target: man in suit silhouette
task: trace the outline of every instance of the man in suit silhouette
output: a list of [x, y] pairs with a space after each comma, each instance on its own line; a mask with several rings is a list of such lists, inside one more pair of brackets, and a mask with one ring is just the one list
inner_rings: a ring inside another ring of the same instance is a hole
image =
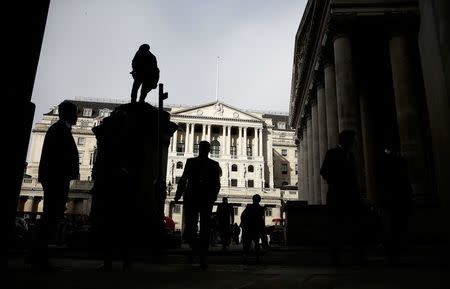
[[359, 222], [361, 215], [362, 201], [360, 197], [357, 185], [357, 173], [355, 159], [351, 150], [355, 141], [355, 132], [351, 130], [344, 130], [339, 135], [339, 145], [335, 148], [328, 150], [324, 159], [320, 172], [321, 176], [328, 182], [327, 204], [329, 217], [330, 257], [332, 265], [340, 265], [340, 253], [343, 249], [344, 237], [349, 233], [352, 244], [354, 264], [362, 262], [361, 235]]
[[[210, 143], [202, 140], [199, 144], [199, 153], [198, 157], [188, 159], [185, 166], [184, 172], [179, 181], [175, 198], [177, 202], [183, 195], [185, 226], [184, 233], [184, 237], [194, 252], [200, 256], [200, 262], [203, 268], [206, 266], [206, 256], [209, 244], [211, 219], [212, 209], [220, 189], [221, 168], [217, 162], [207, 157], [210, 151]], [[200, 214], [200, 239], [197, 238], [197, 222]]]
[[134, 79], [131, 94], [131, 101], [132, 103], [136, 102], [137, 96], [137, 92], [140, 86], [142, 86], [141, 88], [139, 102], [144, 102], [147, 95], [149, 91], [157, 87], [160, 72], [158, 67], [156, 58], [150, 51], [150, 46], [147, 44], [142, 44], [139, 48], [134, 57], [132, 61], [132, 69], [131, 73]]
[[234, 210], [232, 205], [228, 203], [228, 198], [223, 196], [222, 202], [217, 206], [217, 210], [218, 228], [222, 245], [222, 249], [225, 251], [228, 247], [231, 239], [231, 226], [234, 222]]
[[44, 200], [43, 213], [36, 234], [36, 239], [32, 249], [31, 261], [33, 266], [44, 270], [49, 270], [54, 269], [49, 262], [47, 248], [50, 234], [55, 231], [58, 223], [63, 218], [68, 195], [70, 181], [79, 178], [79, 159], [77, 147], [73, 138], [71, 131], [71, 127], [76, 124], [77, 118], [77, 106], [70, 102], [64, 101], [59, 106], [59, 120], [50, 127], [47, 132], [44, 140], [39, 167], [38, 180], [42, 185], [44, 192]]

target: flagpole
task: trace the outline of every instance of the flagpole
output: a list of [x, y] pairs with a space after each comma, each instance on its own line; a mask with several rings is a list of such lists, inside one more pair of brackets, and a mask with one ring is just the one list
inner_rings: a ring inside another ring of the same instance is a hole
[[219, 62], [220, 58], [221, 57], [217, 56], [216, 65], [216, 102], [218, 102], [219, 83]]

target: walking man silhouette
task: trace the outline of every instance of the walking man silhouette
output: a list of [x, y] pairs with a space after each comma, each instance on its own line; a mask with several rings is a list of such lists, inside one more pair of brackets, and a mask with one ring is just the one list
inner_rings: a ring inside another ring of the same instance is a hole
[[[179, 181], [175, 198], [177, 202], [183, 195], [184, 215], [185, 221], [184, 238], [189, 244], [194, 254], [200, 255], [200, 264], [204, 269], [206, 266], [206, 257], [210, 241], [211, 217], [213, 205], [217, 198], [220, 188], [221, 169], [218, 163], [208, 157], [210, 150], [210, 143], [202, 140], [199, 144], [199, 153], [198, 157], [188, 159], [185, 166], [184, 172]], [[200, 238], [197, 238], [197, 224], [200, 215]]]
[[58, 223], [64, 216], [69, 189], [70, 181], [79, 178], [79, 159], [77, 147], [73, 138], [71, 131], [71, 127], [76, 124], [77, 118], [77, 106], [70, 102], [64, 101], [58, 106], [59, 116], [59, 120], [50, 127], [47, 132], [44, 140], [39, 167], [38, 180], [42, 185], [44, 193], [44, 201], [43, 212], [40, 223], [36, 233], [36, 238], [32, 247], [31, 256], [31, 264], [35, 269], [44, 270], [51, 270], [55, 269], [49, 261], [48, 250], [47, 250], [50, 234], [55, 231]]
[[139, 48], [134, 57], [132, 61], [132, 70], [130, 73], [134, 78], [131, 94], [131, 101], [132, 103], [136, 102], [137, 96], [137, 92], [141, 86], [139, 102], [144, 102], [147, 95], [149, 91], [156, 88], [159, 80], [159, 75], [160, 71], [157, 65], [157, 61], [155, 56], [150, 52], [150, 46], [147, 44], [142, 44]]
[[222, 245], [222, 249], [225, 251], [228, 247], [231, 240], [231, 226], [234, 222], [234, 213], [233, 206], [228, 203], [228, 198], [223, 196], [222, 201], [217, 207], [218, 228]]
[[351, 130], [344, 130], [339, 135], [339, 145], [335, 148], [328, 150], [322, 165], [320, 172], [322, 176], [328, 183], [327, 203], [329, 218], [329, 233], [330, 257], [332, 265], [340, 265], [340, 254], [343, 248], [345, 236], [350, 235], [353, 251], [353, 262], [358, 263], [362, 262], [361, 234], [359, 223], [362, 203], [357, 186], [357, 175], [355, 159], [351, 150], [354, 144], [355, 138], [355, 132]]

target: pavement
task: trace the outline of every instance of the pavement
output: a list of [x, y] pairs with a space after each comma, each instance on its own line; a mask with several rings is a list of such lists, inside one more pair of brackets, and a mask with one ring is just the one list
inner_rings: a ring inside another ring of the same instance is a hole
[[262, 264], [257, 264], [251, 257], [248, 264], [243, 266], [240, 247], [233, 247], [227, 252], [221, 252], [220, 248], [212, 248], [208, 261], [209, 265], [207, 269], [201, 269], [198, 264], [190, 264], [186, 262], [189, 251], [185, 248], [168, 251], [163, 264], [152, 264], [150, 256], [137, 256], [131, 270], [124, 271], [119, 262], [114, 263], [113, 272], [100, 272], [96, 269], [101, 265], [100, 259], [94, 254], [82, 254], [65, 249], [60, 249], [52, 263], [62, 268], [59, 272], [40, 273], [31, 271], [25, 260], [24, 254], [17, 252], [8, 258], [8, 288], [56, 288], [60, 289], [77, 288], [193, 288], [223, 289], [246, 288], [361, 288], [367, 289], [376, 288], [406, 288], [410, 289], [421, 288], [433, 289], [438, 288], [450, 288], [450, 280], [448, 259], [442, 248], [430, 246], [409, 248], [408, 257], [402, 258], [402, 264], [397, 266], [387, 266], [384, 257], [377, 248], [372, 248], [368, 255], [368, 263], [361, 266], [352, 265], [349, 250], [344, 253], [344, 266], [337, 268], [329, 266], [326, 247], [287, 247], [273, 248], [264, 254]]

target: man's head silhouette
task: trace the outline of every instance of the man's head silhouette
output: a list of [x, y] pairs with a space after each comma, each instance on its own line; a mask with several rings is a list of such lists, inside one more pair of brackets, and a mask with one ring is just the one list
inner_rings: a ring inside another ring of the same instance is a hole
[[142, 44], [139, 48], [140, 51], [149, 51], [150, 49], [150, 48], [149, 44]]
[[67, 101], [63, 101], [58, 107], [59, 114], [59, 118], [62, 120], [66, 121], [72, 125], [75, 125], [77, 121], [78, 115], [77, 116], [78, 110], [78, 109], [76, 105], [71, 102]]
[[254, 194], [256, 195], [253, 195], [252, 199], [254, 204], [259, 204], [261, 200], [261, 196], [258, 194]]
[[201, 141], [199, 144], [199, 157], [205, 158], [206, 156], [207, 158], [210, 151], [210, 143], [207, 141]]
[[353, 146], [355, 139], [355, 132], [352, 130], [343, 130], [343, 131], [339, 133], [339, 143], [343, 148], [347, 149], [351, 149]]

